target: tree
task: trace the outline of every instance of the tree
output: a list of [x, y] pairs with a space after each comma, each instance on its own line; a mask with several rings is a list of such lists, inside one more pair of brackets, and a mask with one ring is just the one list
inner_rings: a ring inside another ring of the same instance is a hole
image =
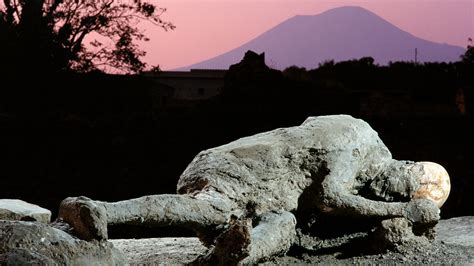
[[467, 49], [464, 55], [461, 56], [462, 62], [468, 64], [474, 64], [474, 47], [472, 44], [472, 39], [470, 38], [468, 39], [469, 43], [467, 47]]
[[283, 72], [282, 72], [284, 76], [292, 80], [297, 81], [305, 82], [310, 80], [310, 77], [306, 69], [306, 68], [293, 65], [283, 70]]
[[143, 70], [148, 66], [140, 59], [146, 53], [138, 47], [137, 42], [149, 40], [138, 27], [139, 23], [146, 21], [166, 30], [174, 29], [174, 25], [161, 19], [161, 15], [167, 10], [142, 0], [4, 0], [0, 5], [0, 32], [2, 36], [0, 40], [1, 58], [7, 62], [25, 67], [45, 68], [59, 70], [73, 70], [81, 72], [87, 72], [108, 67], [117, 72], [135, 73]]

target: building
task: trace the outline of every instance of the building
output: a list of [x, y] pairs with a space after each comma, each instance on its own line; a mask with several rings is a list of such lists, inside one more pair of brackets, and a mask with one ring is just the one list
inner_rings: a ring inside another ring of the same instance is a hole
[[209, 99], [218, 95], [221, 93], [224, 86], [224, 77], [227, 71], [228, 70], [217, 70], [195, 69], [191, 69], [191, 71], [165, 71], [154, 73], [146, 73], [145, 75], [161, 85], [165, 86], [173, 91], [169, 96], [171, 101], [200, 101]]

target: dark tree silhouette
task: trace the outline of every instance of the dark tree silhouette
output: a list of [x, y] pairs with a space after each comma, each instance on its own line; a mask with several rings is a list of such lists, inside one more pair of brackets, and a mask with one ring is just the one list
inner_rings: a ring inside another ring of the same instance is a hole
[[174, 29], [174, 25], [161, 19], [161, 15], [165, 10], [145, 1], [139, 0], [123, 0], [119, 1], [109, 0], [3, 0], [0, 6], [1, 59], [9, 64], [14, 64], [26, 68], [45, 68], [59, 70], [73, 70], [81, 72], [87, 72], [108, 67], [117, 72], [135, 73], [146, 69], [146, 64], [140, 59], [146, 53], [138, 47], [137, 41], [145, 41], [149, 40], [138, 27], [139, 22], [146, 21], [166, 30]]
[[306, 69], [307, 68], [295, 66], [291, 66], [287, 68], [282, 72], [284, 76], [292, 80], [297, 81], [308, 81], [310, 78]]
[[472, 64], [470, 65], [474, 64], [474, 47], [472, 44], [472, 40], [473, 39], [469, 38], [469, 43], [467, 47], [467, 49], [464, 55], [461, 56], [462, 61], [463, 63]]

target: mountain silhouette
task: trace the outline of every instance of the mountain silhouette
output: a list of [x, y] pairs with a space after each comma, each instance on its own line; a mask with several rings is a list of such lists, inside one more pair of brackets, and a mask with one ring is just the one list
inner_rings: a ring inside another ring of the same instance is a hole
[[260, 53], [265, 52], [267, 64], [272, 68], [281, 69], [294, 65], [311, 69], [316, 68], [321, 63], [328, 60], [342, 61], [369, 56], [373, 57], [378, 64], [386, 64], [392, 61], [415, 61], [415, 49], [418, 50], [418, 62], [443, 62], [458, 61], [461, 55], [465, 52], [464, 48], [446, 44], [441, 44], [421, 39], [407, 32], [402, 30], [368, 10], [358, 7], [347, 6], [329, 10], [318, 15], [295, 16], [285, 21], [254, 39], [231, 51], [202, 62], [181, 68], [181, 70], [198, 69], [225, 69], [241, 60], [248, 49]]

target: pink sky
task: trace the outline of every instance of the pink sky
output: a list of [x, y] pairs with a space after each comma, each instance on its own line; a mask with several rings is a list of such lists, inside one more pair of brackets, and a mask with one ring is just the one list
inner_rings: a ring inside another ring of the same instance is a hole
[[152, 40], [142, 46], [147, 52], [146, 61], [152, 65], [159, 64], [162, 69], [167, 70], [193, 64], [226, 52], [243, 44], [287, 19], [296, 15], [314, 15], [335, 7], [351, 5], [361, 6], [377, 14], [402, 29], [424, 39], [437, 42], [457, 45], [465, 47], [469, 37], [474, 37], [474, 0], [371, 0], [359, 1], [349, 0], [313, 1], [301, 0], [221, 0], [217, 1], [207, 0], [170, 0], [156, 1], [150, 0], [161, 7], [169, 9], [162, 18], [175, 24], [177, 28], [173, 31], [166, 32], [161, 29], [146, 25], [146, 33]]

